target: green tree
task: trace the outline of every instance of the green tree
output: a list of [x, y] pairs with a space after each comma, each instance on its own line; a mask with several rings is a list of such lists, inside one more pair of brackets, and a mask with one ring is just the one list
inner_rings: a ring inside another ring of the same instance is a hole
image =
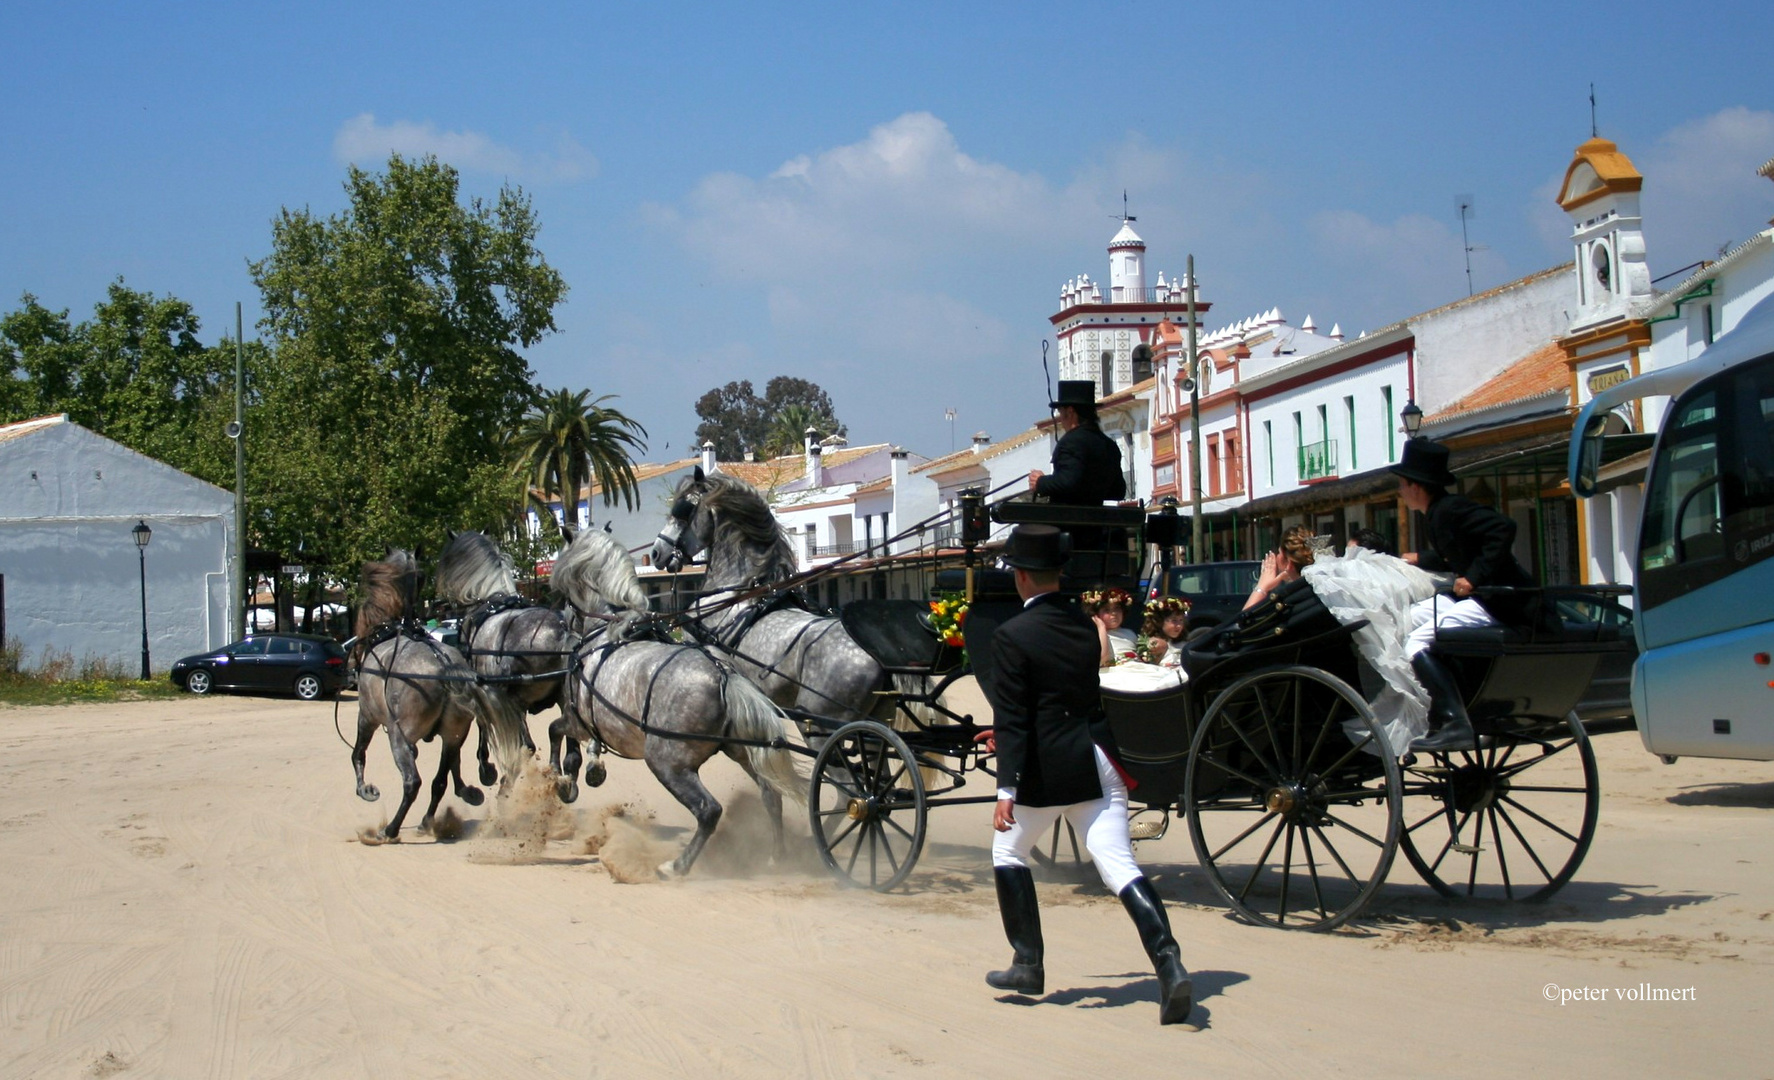
[[[718, 460], [740, 460], [748, 450], [767, 455], [779, 448], [773, 428], [775, 419], [791, 406], [802, 406], [826, 422], [817, 425], [822, 435], [845, 435], [848, 429], [838, 420], [829, 395], [815, 383], [790, 376], [775, 376], [766, 385], [764, 395], [760, 398], [749, 381], [735, 381], [709, 391], [697, 400], [695, 409], [702, 422], [695, 431], [695, 443], [713, 442]], [[801, 432], [797, 431], [792, 441], [794, 448], [801, 445]]]
[[512, 439], [510, 452], [513, 471], [524, 479], [528, 488], [559, 500], [569, 529], [574, 525], [578, 493], [594, 482], [601, 488], [604, 505], [613, 506], [620, 499], [631, 510], [637, 505], [638, 491], [630, 449], [645, 452], [645, 429], [637, 422], [604, 402], [613, 400], [613, 394], [590, 400], [590, 391], [564, 388], [550, 393], [537, 393]]
[[504, 443], [533, 392], [528, 364], [519, 352], [555, 330], [553, 313], [567, 287], [535, 246], [538, 225], [526, 196], [507, 186], [492, 203], [458, 200], [458, 173], [430, 157], [411, 162], [396, 154], [381, 175], [351, 167], [345, 185], [349, 205], [331, 218], [286, 208], [273, 224], [272, 253], [250, 266], [263, 297], [263, 321], [275, 358], [253, 386], [259, 414], [248, 429], [277, 431], [277, 454], [249, 454], [260, 542], [350, 575], [357, 564], [397, 545], [435, 553], [448, 527], [500, 527], [511, 498]]
[[771, 422], [767, 444], [771, 452], [778, 455], [800, 452], [803, 448], [807, 430], [812, 429], [818, 438], [832, 434], [836, 425], [830, 418], [815, 411], [811, 406], [797, 402], [785, 406], [776, 413]]

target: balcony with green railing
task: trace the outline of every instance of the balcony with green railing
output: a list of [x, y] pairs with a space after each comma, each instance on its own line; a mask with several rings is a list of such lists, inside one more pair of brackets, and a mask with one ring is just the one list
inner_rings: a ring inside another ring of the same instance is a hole
[[1339, 476], [1337, 440], [1327, 440], [1302, 446], [1298, 452], [1298, 477], [1302, 482]]

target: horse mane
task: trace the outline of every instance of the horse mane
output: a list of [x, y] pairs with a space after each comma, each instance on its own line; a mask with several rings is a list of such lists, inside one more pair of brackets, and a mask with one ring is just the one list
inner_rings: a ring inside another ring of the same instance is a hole
[[609, 605], [643, 612], [649, 609], [649, 600], [639, 581], [638, 573], [626, 549], [610, 534], [598, 529], [586, 529], [581, 532], [557, 559], [550, 578], [552, 588], [582, 612], [598, 612]]
[[381, 625], [398, 620], [405, 615], [409, 588], [420, 573], [416, 561], [410, 553], [395, 547], [383, 561], [366, 561], [361, 572], [362, 603], [357, 614], [355, 632], [358, 637], [364, 637]]
[[439, 558], [436, 569], [436, 585], [439, 596], [456, 605], [473, 605], [494, 596], [516, 594], [517, 586], [512, 559], [492, 540], [478, 530], [454, 533]]
[[708, 586], [723, 587], [754, 580], [777, 581], [793, 576], [799, 567], [793, 547], [762, 494], [746, 482], [723, 474], [713, 474], [702, 479], [705, 489], [691, 526], [704, 534], [704, 546], [709, 558]]

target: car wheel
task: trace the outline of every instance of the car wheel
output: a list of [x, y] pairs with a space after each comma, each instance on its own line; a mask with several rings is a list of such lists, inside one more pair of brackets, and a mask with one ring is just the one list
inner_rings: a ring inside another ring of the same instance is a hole
[[186, 677], [185, 684], [187, 690], [191, 693], [201, 695], [209, 693], [213, 685], [211, 674], [207, 670], [201, 669], [192, 670]]
[[310, 673], [304, 673], [297, 676], [293, 687], [295, 696], [305, 701], [312, 701], [321, 696], [322, 684], [318, 676]]

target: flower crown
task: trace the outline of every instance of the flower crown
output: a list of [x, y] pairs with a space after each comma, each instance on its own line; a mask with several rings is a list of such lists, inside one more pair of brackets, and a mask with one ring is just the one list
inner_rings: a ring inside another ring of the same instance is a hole
[[1179, 613], [1186, 614], [1191, 608], [1190, 602], [1185, 598], [1174, 596], [1166, 596], [1152, 599], [1146, 606], [1147, 614], [1161, 617], [1173, 613]]
[[1087, 590], [1080, 595], [1080, 600], [1083, 604], [1097, 607], [1110, 606], [1130, 606], [1132, 602], [1132, 596], [1124, 590], [1117, 587], [1110, 586], [1100, 590]]

